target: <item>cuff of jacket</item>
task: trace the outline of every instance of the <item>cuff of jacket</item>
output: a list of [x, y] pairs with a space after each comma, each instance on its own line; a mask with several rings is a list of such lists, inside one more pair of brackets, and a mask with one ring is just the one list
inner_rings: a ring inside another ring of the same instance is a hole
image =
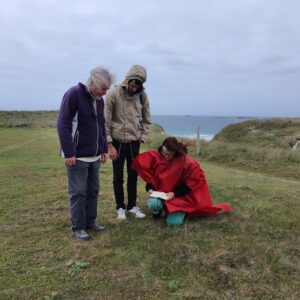
[[112, 141], [113, 141], [111, 136], [107, 136], [107, 143], [112, 143]]
[[154, 186], [150, 183], [147, 183], [145, 187], [145, 188], [147, 192], [151, 189], [154, 190]]

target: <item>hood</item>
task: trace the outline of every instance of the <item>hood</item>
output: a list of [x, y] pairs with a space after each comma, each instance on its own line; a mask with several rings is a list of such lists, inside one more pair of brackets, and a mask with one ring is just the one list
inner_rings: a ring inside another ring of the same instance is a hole
[[141, 83], [145, 83], [147, 79], [147, 72], [145, 68], [143, 66], [139, 65], [133, 65], [130, 69], [126, 75], [126, 76], [125, 80], [128, 81], [132, 79], [137, 79], [141, 81], [143, 82]]

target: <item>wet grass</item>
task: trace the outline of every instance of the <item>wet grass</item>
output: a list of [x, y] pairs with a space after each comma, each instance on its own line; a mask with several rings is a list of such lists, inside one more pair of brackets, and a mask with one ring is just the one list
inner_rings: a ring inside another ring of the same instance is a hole
[[99, 206], [99, 222], [107, 226], [107, 231], [100, 233], [91, 232], [92, 240], [88, 242], [78, 242], [71, 236], [67, 195], [66, 175], [63, 162], [58, 155], [58, 141], [55, 128], [0, 128], [0, 252], [0, 299], [299, 299], [300, 252], [299, 237], [299, 202], [300, 184], [298, 180], [274, 174], [270, 176], [263, 172], [225, 166], [210, 162], [200, 162], [207, 175], [214, 202], [231, 202], [235, 212], [211, 217], [189, 218], [184, 226], [177, 228], [168, 228], [163, 219], [154, 222], [147, 206], [143, 183], [139, 182], [139, 205], [148, 216], [141, 220], [130, 218], [123, 222], [117, 222], [112, 187], [112, 171], [110, 162], [101, 168], [101, 190]]

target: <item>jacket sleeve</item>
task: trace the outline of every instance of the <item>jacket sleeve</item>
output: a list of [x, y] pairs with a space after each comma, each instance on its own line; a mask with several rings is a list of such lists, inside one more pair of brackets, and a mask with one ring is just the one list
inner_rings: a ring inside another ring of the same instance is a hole
[[189, 156], [187, 154], [186, 156], [186, 168], [184, 174], [183, 182], [193, 191], [200, 188], [204, 184], [206, 184], [206, 177], [204, 172], [200, 166], [200, 164]]
[[181, 184], [176, 186], [173, 191], [176, 198], [177, 197], [182, 197], [186, 195], [191, 192], [191, 189], [184, 183]]
[[153, 187], [153, 190], [157, 190], [158, 186], [159, 186], [158, 183], [159, 179], [155, 176], [155, 166], [156, 158], [154, 152], [156, 151], [147, 151], [140, 154], [134, 158], [131, 166], [133, 170], [135, 170], [142, 179]]
[[72, 131], [72, 123], [78, 109], [77, 98], [77, 94], [71, 89], [65, 93], [63, 97], [58, 118], [57, 127], [59, 137], [62, 151], [65, 158], [69, 158], [75, 156], [75, 151], [73, 142]]
[[113, 90], [109, 92], [108, 93], [105, 98], [104, 111], [105, 122], [106, 134], [107, 143], [111, 143], [112, 141], [111, 130], [112, 120], [112, 116], [114, 109], [115, 104], [115, 100], [116, 96], [115, 95], [114, 90]]
[[145, 188], [147, 192], [151, 189], [154, 190], [155, 189], [153, 185], [150, 183], [146, 183], [146, 184]]
[[142, 142], [148, 141], [147, 140], [147, 136], [149, 135], [152, 122], [151, 123], [150, 108], [149, 101], [146, 92], [143, 92], [142, 96], [143, 100], [142, 114], [141, 127], [141, 136], [140, 138]]

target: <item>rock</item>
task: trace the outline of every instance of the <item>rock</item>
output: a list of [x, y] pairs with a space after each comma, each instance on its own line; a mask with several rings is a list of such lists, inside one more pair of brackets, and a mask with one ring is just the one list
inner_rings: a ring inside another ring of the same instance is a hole
[[293, 151], [295, 151], [294, 148], [294, 146], [296, 150], [297, 146], [298, 142], [299, 144], [300, 139], [300, 135], [298, 135], [294, 136], [290, 141], [289, 144], [292, 148], [293, 146]]

